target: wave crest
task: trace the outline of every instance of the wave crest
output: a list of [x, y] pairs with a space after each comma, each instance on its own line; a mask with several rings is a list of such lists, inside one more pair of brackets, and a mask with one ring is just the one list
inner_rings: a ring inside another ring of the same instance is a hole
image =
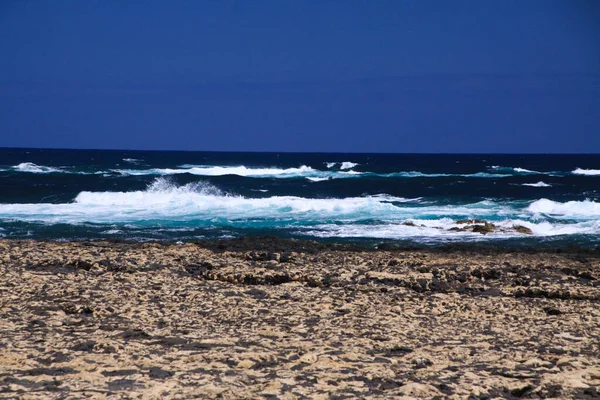
[[600, 175], [600, 170], [592, 169], [586, 169], [578, 168], [571, 172], [574, 174], [579, 175], [593, 176]]
[[534, 202], [528, 207], [528, 211], [535, 213], [568, 217], [577, 217], [581, 216], [592, 217], [600, 217], [600, 203], [597, 203], [590, 200], [578, 201], [570, 201], [563, 203], [543, 198]]
[[66, 172], [59, 168], [39, 165], [29, 162], [24, 162], [12, 167], [13, 170], [22, 172], [37, 173], [55, 173]]
[[200, 197], [218, 197], [226, 195], [220, 189], [206, 182], [196, 182], [187, 184], [182, 186], [178, 186], [166, 178], [157, 178], [143, 191], [119, 192], [90, 192], [84, 191], [79, 193], [74, 200], [74, 203], [84, 205], [107, 206], [134, 206], [138, 208], [162, 204], [170, 204], [175, 205], [196, 200]]

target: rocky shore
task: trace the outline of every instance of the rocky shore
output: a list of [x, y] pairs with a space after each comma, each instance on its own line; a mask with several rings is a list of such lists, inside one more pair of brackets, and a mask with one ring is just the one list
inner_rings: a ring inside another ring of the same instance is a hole
[[256, 238], [211, 242], [178, 244], [103, 242], [0, 241], [0, 398], [179, 398], [281, 398], [436, 398], [440, 399], [535, 398], [600, 398], [600, 251], [571, 249], [547, 250], [476, 249], [467, 247], [431, 249], [400, 249], [387, 245], [375, 250], [298, 241]]

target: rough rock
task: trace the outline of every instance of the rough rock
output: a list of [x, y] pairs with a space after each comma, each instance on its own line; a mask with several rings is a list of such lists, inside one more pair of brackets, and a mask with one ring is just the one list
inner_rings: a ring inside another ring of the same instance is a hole
[[0, 398], [228, 398], [512, 398], [597, 398], [600, 385], [600, 251], [571, 249], [498, 249], [452, 246], [435, 249], [404, 248], [391, 242], [375, 250], [350, 246], [264, 238], [248, 238], [225, 241], [177, 244], [116, 242], [74, 242], [70, 243], [0, 240], [0, 387]]

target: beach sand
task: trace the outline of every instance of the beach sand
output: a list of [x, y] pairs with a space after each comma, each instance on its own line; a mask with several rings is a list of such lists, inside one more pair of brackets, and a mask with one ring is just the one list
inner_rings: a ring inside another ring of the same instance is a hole
[[263, 238], [180, 244], [93, 242], [0, 241], [0, 398], [228, 398], [441, 398], [600, 398], [600, 251], [568, 249], [562, 251], [481, 249], [465, 247], [433, 249], [394, 249], [391, 245], [374, 251], [350, 247]]

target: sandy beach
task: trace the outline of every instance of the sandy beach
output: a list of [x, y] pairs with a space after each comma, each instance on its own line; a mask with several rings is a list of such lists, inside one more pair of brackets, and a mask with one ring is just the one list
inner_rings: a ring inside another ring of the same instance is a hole
[[591, 250], [517, 250], [464, 247], [432, 249], [396, 249], [391, 246], [373, 250], [300, 241], [256, 238], [198, 243], [174, 244], [111, 242], [0, 241], [0, 398], [46, 399], [95, 398], [223, 398], [227, 399], [378, 398], [600, 398], [600, 252]]

